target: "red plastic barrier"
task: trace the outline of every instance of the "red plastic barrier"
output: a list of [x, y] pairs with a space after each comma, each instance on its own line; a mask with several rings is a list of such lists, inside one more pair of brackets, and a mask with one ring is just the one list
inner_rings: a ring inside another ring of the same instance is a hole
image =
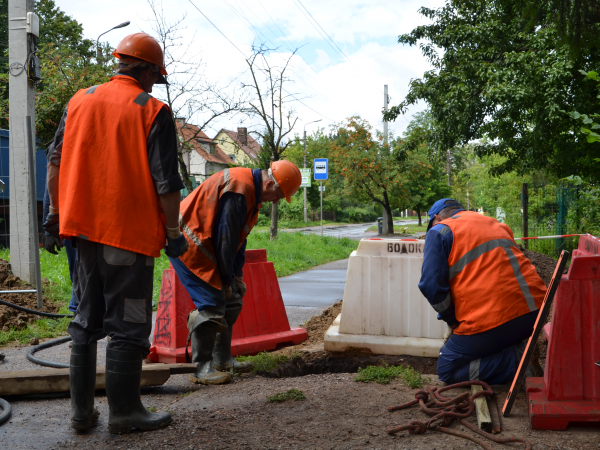
[[533, 429], [565, 430], [570, 422], [600, 422], [600, 367], [595, 363], [600, 361], [600, 239], [587, 235], [580, 238], [578, 249], [574, 250], [568, 273], [562, 277], [554, 302], [554, 307], [551, 324], [545, 326], [544, 333], [548, 341], [547, 359], [543, 378], [528, 378], [526, 382], [529, 414]]
[[[262, 351], [273, 350], [282, 345], [296, 345], [305, 341], [308, 336], [305, 328], [290, 328], [274, 268], [273, 263], [266, 261], [266, 249], [246, 250], [246, 262], [244, 268], [244, 280], [248, 289], [244, 299], [244, 307], [233, 328], [232, 351], [233, 356], [255, 354]], [[177, 363], [185, 363], [185, 348], [188, 334], [187, 323], [187, 316], [195, 307], [187, 291], [178, 278], [174, 269], [171, 267], [163, 272], [160, 297], [157, 313], [152, 347], [147, 358], [148, 362]]]

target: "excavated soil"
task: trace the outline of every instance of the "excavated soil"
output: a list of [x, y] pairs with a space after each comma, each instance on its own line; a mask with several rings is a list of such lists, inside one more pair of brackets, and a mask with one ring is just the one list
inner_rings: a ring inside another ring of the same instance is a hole
[[[11, 329], [19, 330], [26, 328], [28, 324], [34, 323], [40, 317], [32, 315], [4, 305], [0, 305], [0, 330], [5, 332]], [[19, 278], [14, 276], [11, 271], [10, 265], [7, 261], [0, 259], [0, 290], [20, 290], [35, 289], [29, 285], [22, 282]], [[0, 294], [0, 299], [27, 308], [37, 310], [37, 297], [35, 293], [29, 293], [27, 294]], [[58, 312], [59, 306], [53, 303], [47, 298], [43, 297], [43, 306], [40, 311], [52, 313]]]
[[535, 252], [536, 251], [525, 250], [522, 246], [518, 246], [523, 252], [525, 256], [529, 259], [544, 282], [548, 286], [552, 278], [555, 269], [558, 261], [549, 256]]

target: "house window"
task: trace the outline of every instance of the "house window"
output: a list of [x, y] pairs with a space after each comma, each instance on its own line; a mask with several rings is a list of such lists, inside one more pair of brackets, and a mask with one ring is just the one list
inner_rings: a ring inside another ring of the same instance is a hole
[[228, 156], [233, 160], [231, 161], [235, 162], [235, 154], [228, 154]]

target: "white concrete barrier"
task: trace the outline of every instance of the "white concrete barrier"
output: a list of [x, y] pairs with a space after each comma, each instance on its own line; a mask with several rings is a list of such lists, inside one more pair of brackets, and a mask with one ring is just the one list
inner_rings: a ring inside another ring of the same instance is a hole
[[447, 330], [446, 323], [437, 319], [437, 314], [423, 296], [418, 288], [423, 260], [424, 240], [364, 239], [360, 241], [358, 249], [350, 255], [341, 316], [325, 335], [325, 349], [331, 351], [343, 351], [350, 347], [370, 348], [374, 353], [437, 357]]

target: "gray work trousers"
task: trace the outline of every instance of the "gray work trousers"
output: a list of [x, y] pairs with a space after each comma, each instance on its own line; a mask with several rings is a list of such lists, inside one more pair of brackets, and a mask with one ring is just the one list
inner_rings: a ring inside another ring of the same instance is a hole
[[78, 238], [77, 242], [78, 258], [75, 292], [80, 302], [78, 306], [75, 319], [69, 324], [68, 331], [75, 344], [90, 344], [109, 335], [111, 339], [110, 348], [129, 351], [141, 350], [145, 357], [149, 352], [150, 344], [149, 340], [152, 324], [152, 299], [154, 258], [122, 249]]

